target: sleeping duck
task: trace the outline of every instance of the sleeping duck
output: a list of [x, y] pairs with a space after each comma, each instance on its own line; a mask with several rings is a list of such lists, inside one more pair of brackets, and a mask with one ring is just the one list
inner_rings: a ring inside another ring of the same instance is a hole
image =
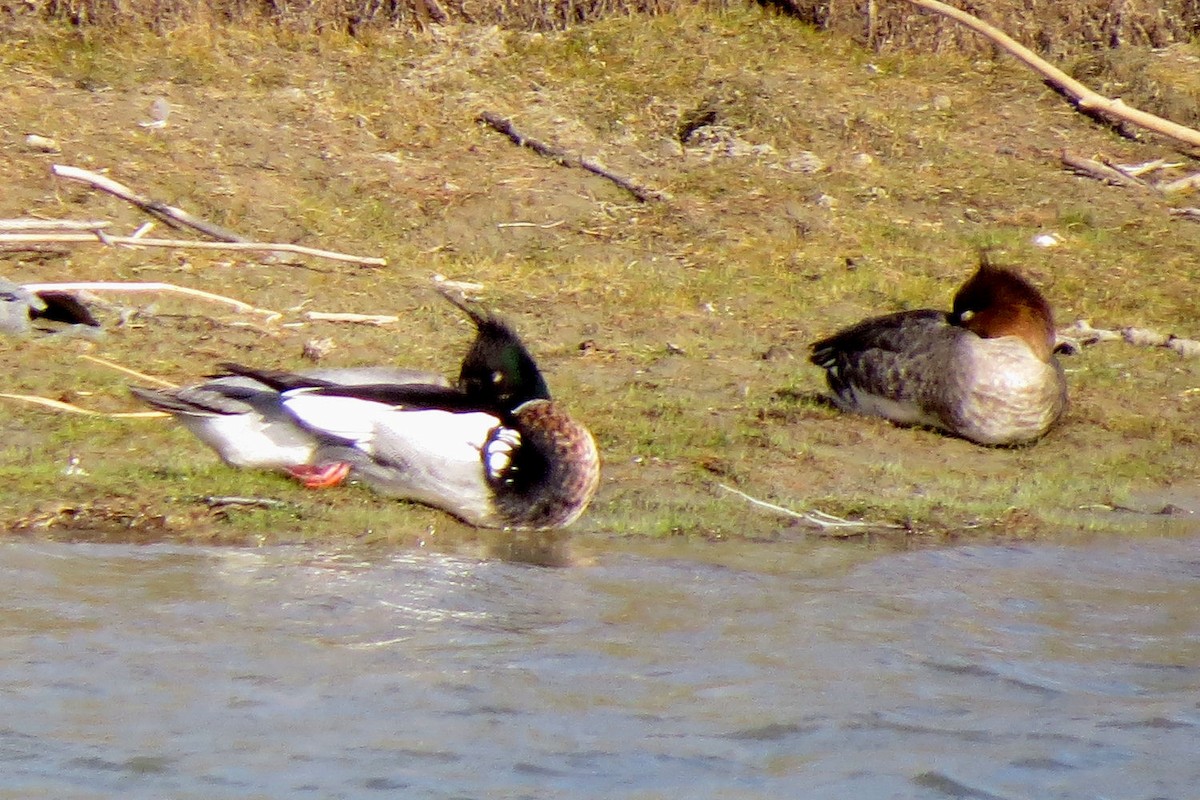
[[882, 417], [901, 424], [927, 425], [983, 445], [1019, 445], [1040, 439], [1063, 414], [1068, 400], [1063, 369], [1054, 355], [1055, 333], [1051, 308], [1039, 290], [1016, 272], [990, 263], [985, 255], [978, 269], [955, 294], [952, 311], [912, 310], [867, 319], [813, 344], [811, 361], [825, 370], [834, 405], [845, 411]]
[[472, 525], [491, 528], [540, 529], [565, 527], [575, 521], [589, 505], [599, 481], [599, 456], [591, 433], [552, 398], [537, 363], [508, 323], [444, 295], [470, 318], [477, 332], [454, 383], [417, 371], [376, 368], [290, 373], [223, 363], [224, 375], [204, 383], [171, 391], [132, 387], [137, 398], [174, 416], [232, 466], [282, 470], [312, 488], [337, 485], [350, 475], [382, 493], [440, 508]]

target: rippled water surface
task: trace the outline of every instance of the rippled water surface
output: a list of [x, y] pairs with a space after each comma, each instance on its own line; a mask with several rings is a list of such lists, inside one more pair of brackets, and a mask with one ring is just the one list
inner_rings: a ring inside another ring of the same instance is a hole
[[[1077, 546], [972, 547], [904, 553], [872, 552], [855, 546], [721, 545], [647, 554], [609, 553], [560, 569], [419, 553], [329, 554], [300, 549], [247, 550], [0, 542], [0, 797], [265, 798], [319, 797], [542, 798], [1200, 798], [1200, 539], [1142, 539]], [[727, 558], [724, 548], [756, 548], [752, 558]]]

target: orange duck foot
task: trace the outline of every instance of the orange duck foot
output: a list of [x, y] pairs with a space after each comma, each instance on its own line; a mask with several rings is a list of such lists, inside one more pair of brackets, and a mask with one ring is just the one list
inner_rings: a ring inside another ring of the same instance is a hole
[[287, 468], [287, 472], [309, 489], [327, 488], [339, 485], [348, 475], [350, 471], [350, 464], [345, 462], [333, 462], [331, 463], [317, 466], [313, 465], [298, 465]]

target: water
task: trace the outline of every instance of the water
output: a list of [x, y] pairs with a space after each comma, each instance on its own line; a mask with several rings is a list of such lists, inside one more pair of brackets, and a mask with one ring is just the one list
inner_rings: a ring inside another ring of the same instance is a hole
[[903, 553], [874, 552], [855, 545], [682, 545], [674, 551], [589, 553], [580, 566], [558, 569], [419, 552], [329, 553], [293, 548], [251, 550], [6, 541], [0, 544], [0, 798], [797, 798], [1197, 798], [1200, 789], [1200, 539], [1141, 539], [1076, 546], [971, 547]]

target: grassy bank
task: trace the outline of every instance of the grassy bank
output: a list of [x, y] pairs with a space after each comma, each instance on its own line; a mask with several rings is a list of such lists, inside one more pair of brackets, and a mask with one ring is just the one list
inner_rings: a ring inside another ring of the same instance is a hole
[[[75, 280], [165, 281], [221, 293], [284, 313], [276, 322], [174, 297], [109, 296], [104, 337], [0, 339], [10, 392], [44, 395], [107, 411], [135, 409], [121, 374], [80, 357], [94, 354], [181, 383], [197, 378], [222, 359], [302, 369], [305, 342], [332, 339], [325, 366], [391, 362], [453, 373], [469, 335], [465, 322], [428, 288], [434, 274], [483, 284], [483, 302], [507, 315], [525, 335], [555, 390], [594, 431], [606, 459], [602, 492], [578, 531], [622, 535], [776, 536], [798, 530], [718, 487], [720, 482], [780, 505], [904, 525], [920, 536], [971, 531], [1023, 536], [1090, 527], [1145, 527], [1165, 518], [1140, 512], [1197, 500], [1200, 365], [1169, 352], [1106, 343], [1067, 360], [1072, 406], [1064, 423], [1034, 448], [990, 451], [932, 433], [834, 414], [816, 401], [823, 379], [805, 360], [807, 342], [868, 314], [947, 303], [985, 245], [1031, 276], [1049, 295], [1062, 324], [1084, 317], [1101, 327], [1142, 326], [1197, 337], [1200, 225], [1168, 216], [1172, 199], [1103, 185], [1060, 169], [1061, 148], [1131, 164], [1161, 157], [1198, 167], [1162, 141], [1126, 139], [1078, 114], [1014, 63], [946, 55], [877, 55], [779, 16], [753, 11], [649, 18], [620, 18], [552, 35], [450, 27], [420, 37], [303, 35], [265, 28], [181, 29], [165, 36], [45, 28], [0, 45], [0, 97], [3, 101], [0, 217], [109, 218], [125, 233], [145, 219], [127, 204], [49, 175], [52, 162], [93, 169], [250, 237], [387, 257], [381, 270], [306, 259], [295, 264], [226, 253], [81, 247], [54, 252], [0, 252], [0, 275], [23, 282]], [[232, 472], [180, 429], [161, 421], [73, 417], [6, 400], [0, 408], [0, 529], [100, 530], [114, 536], [239, 541], [364, 536], [403, 541], [470, 535], [441, 515], [350, 488], [312, 495], [275, 476]], [[510, 117], [523, 132], [594, 158], [671, 199], [641, 203], [611, 182], [524, 151], [474, 120], [484, 110]], [[304, 310], [398, 314], [401, 322], [382, 327], [304, 321]], [[278, 508], [209, 508], [203, 497], [234, 494], [283, 500]], [[1194, 46], [1152, 56], [1181, 68], [1200, 56]], [[145, 126], [159, 97], [172, 107], [164, 128]], [[27, 146], [29, 132], [56, 140], [56, 153]], [[1059, 234], [1059, 247], [1034, 246], [1039, 233]], [[86, 474], [63, 474], [73, 456]]]

